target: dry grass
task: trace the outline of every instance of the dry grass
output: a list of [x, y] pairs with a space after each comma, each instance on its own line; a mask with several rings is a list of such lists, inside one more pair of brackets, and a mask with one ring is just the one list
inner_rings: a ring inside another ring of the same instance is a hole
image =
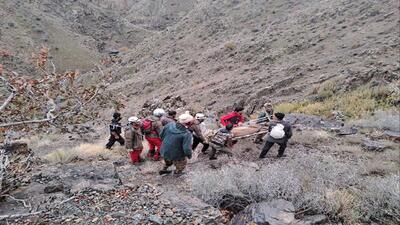
[[371, 87], [366, 85], [349, 92], [343, 93], [335, 93], [329, 88], [323, 88], [321, 92], [317, 94], [323, 95], [315, 101], [308, 101], [288, 103], [284, 103], [280, 104], [275, 107], [276, 111], [288, 113], [300, 113], [323, 116], [326, 117], [331, 117], [333, 111], [342, 111], [348, 118], [357, 119], [364, 117], [364, 116], [373, 114], [378, 109], [394, 109], [397, 100], [400, 96], [397, 92], [393, 90], [391, 86], [385, 86]]
[[230, 41], [230, 42], [225, 43], [224, 47], [226, 48], [224, 49], [230, 50], [234, 50], [236, 48], [236, 44], [234, 42]]
[[75, 147], [67, 149], [63, 148], [58, 149], [44, 156], [43, 159], [49, 163], [53, 164], [60, 163], [66, 163], [70, 162], [74, 159], [78, 158], [83, 160], [96, 157], [102, 157], [107, 159], [120, 157], [122, 154], [126, 154], [124, 147], [118, 147], [111, 150], [106, 149], [103, 144], [95, 144], [85, 143]]

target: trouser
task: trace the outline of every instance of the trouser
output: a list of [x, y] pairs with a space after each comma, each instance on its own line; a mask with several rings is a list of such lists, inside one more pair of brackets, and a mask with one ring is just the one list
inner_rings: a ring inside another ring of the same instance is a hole
[[129, 152], [129, 155], [131, 159], [132, 163], [134, 163], [135, 164], [140, 162], [140, 155], [142, 151], [142, 149], [133, 149], [133, 150]]
[[202, 152], [206, 152], [209, 146], [209, 144], [204, 143], [204, 141], [196, 136], [194, 134], [193, 136], [193, 141], [192, 150], [194, 151], [200, 143], [203, 145], [201, 152], [202, 150]]
[[176, 173], [181, 173], [186, 167], [187, 161], [186, 159], [173, 161], [171, 160], [164, 159], [165, 165], [163, 169], [165, 172], [170, 166], [175, 165], [176, 169]]
[[[271, 142], [267, 141], [264, 146], [260, 155], [260, 158], [264, 158], [265, 156], [273, 145], [276, 144], [273, 142]], [[275, 143], [278, 144], [279, 146], [278, 152], [278, 156], [282, 156], [283, 155], [287, 145], [287, 142], [282, 143]]]
[[229, 156], [233, 155], [232, 153], [227, 147], [218, 145], [213, 143], [210, 143], [211, 149], [209, 156], [210, 159], [215, 158], [215, 156], [217, 152], [221, 152], [229, 155]]
[[145, 137], [148, 142], [149, 146], [149, 152], [148, 157], [150, 158], [155, 157], [152, 159], [156, 160], [159, 160], [160, 154], [160, 152], [162, 141], [160, 138], [156, 137], [155, 138], [146, 136], [147, 137]]
[[119, 138], [117, 139], [114, 135], [110, 135], [110, 137], [108, 143], [107, 142], [106, 147], [107, 149], [111, 149], [111, 147], [115, 144], [113, 143], [118, 142], [121, 144], [119, 145], [124, 145], [125, 143], [125, 141], [123, 137], [119, 135], [118, 136]]

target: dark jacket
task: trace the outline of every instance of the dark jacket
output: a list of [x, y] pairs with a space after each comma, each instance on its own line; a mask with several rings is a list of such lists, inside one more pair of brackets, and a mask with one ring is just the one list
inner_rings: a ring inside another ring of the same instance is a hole
[[[281, 121], [278, 123], [281, 123], [284, 127], [285, 136], [284, 137], [280, 139], [276, 139], [268, 135], [267, 142], [279, 143], [281, 144], [287, 142], [292, 136], [292, 129], [290, 124], [285, 121]], [[274, 121], [271, 121], [269, 125], [269, 132], [271, 132], [272, 128], [277, 125], [278, 122]]]
[[114, 132], [119, 135], [120, 134], [122, 133], [122, 126], [120, 122], [118, 121], [120, 120], [112, 119], [112, 121], [110, 125], [109, 126], [110, 134], [112, 134]]
[[175, 161], [183, 160], [186, 157], [191, 158], [192, 154], [192, 135], [188, 129], [179, 123], [169, 123], [163, 129], [160, 136], [162, 140], [161, 151], [161, 156], [168, 160]]

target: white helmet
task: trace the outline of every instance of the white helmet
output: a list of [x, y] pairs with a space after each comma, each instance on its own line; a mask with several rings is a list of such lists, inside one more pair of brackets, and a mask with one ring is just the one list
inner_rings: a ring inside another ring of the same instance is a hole
[[166, 114], [166, 113], [163, 109], [159, 108], [158, 108], [153, 111], [153, 115], [157, 117], [160, 117]]
[[130, 123], [139, 123], [140, 121], [140, 119], [138, 117], [134, 116], [130, 117], [128, 119], [129, 124]]
[[204, 120], [206, 118], [205, 115], [201, 113], [197, 113], [195, 116], [196, 119], [200, 120]]
[[193, 121], [194, 117], [189, 114], [182, 114], [181, 116], [180, 114], [178, 121], [179, 119], [179, 123], [185, 124]]

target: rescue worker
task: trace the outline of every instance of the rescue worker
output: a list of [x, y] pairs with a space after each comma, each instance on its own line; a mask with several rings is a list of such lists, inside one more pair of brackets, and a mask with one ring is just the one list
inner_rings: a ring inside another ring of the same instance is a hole
[[274, 114], [272, 120], [269, 125], [269, 132], [267, 140], [265, 144], [259, 157], [260, 159], [265, 158], [266, 155], [270, 149], [275, 143], [279, 145], [279, 148], [277, 157], [279, 158], [284, 156], [284, 152], [286, 148], [288, 140], [292, 137], [292, 129], [290, 124], [282, 120], [285, 116], [285, 114], [279, 112]]
[[173, 122], [173, 123], [177, 122], [176, 117], [175, 119], [177, 112], [174, 110], [169, 110], [168, 113], [168, 115], [163, 115], [160, 120], [162, 124], [162, 126], [164, 126], [168, 124], [169, 123]]
[[218, 159], [215, 156], [218, 150], [218, 152], [220, 152], [225, 153], [229, 155], [232, 155], [231, 151], [227, 147], [232, 147], [235, 142], [232, 140], [233, 136], [231, 132], [233, 128], [233, 124], [229, 123], [225, 128], [220, 128], [215, 135], [211, 138], [210, 142], [211, 150], [209, 157], [210, 160], [214, 160]]
[[143, 137], [143, 136], [141, 132], [141, 122], [139, 118], [134, 116], [128, 118], [128, 125], [126, 126], [124, 134], [125, 134], [126, 145], [125, 145], [129, 152], [130, 157], [133, 164], [137, 164], [141, 162], [140, 155], [143, 149], [143, 143], [142, 145]]
[[122, 147], [125, 143], [125, 142], [124, 138], [121, 136], [122, 130], [122, 126], [120, 122], [121, 118], [121, 114], [119, 112], [115, 112], [113, 115], [113, 118], [110, 125], [109, 126], [110, 135], [108, 143], [106, 144], [106, 148], [109, 149], [113, 146], [115, 142], [119, 142]]
[[142, 124], [141, 129], [143, 134], [149, 145], [149, 151], [147, 155], [148, 158], [152, 158], [153, 160], [158, 161], [160, 158], [160, 152], [162, 141], [160, 137], [160, 134], [162, 130], [162, 125], [160, 121], [160, 119], [164, 114], [165, 116], [165, 111], [162, 109], [158, 108], [153, 111], [153, 116], [148, 117], [142, 120]]
[[220, 122], [223, 127], [225, 127], [229, 124], [231, 124], [235, 127], [240, 126], [245, 120], [245, 119], [242, 113], [244, 109], [243, 107], [236, 107], [233, 112], [230, 113], [226, 115], [224, 115], [220, 118]]
[[184, 169], [185, 169], [187, 162], [186, 158], [190, 159], [192, 156], [192, 135], [189, 129], [193, 122], [193, 116], [186, 114], [180, 115], [177, 123], [170, 123], [165, 126], [161, 134], [162, 143], [161, 150], [161, 154], [164, 159], [165, 164], [164, 168], [160, 171], [160, 175], [172, 173], [168, 169], [171, 165], [175, 165], [176, 169], [174, 174], [178, 176], [182, 175]]
[[[271, 103], [265, 103], [264, 106], [264, 111], [260, 112], [260, 113], [257, 119], [257, 124], [263, 124], [267, 125], [267, 123], [271, 121], [274, 113], [274, 111], [273, 107]], [[262, 139], [264, 135], [265, 134], [258, 134], [255, 138], [253, 143], [260, 144], [263, 142]], [[260, 132], [263, 128], [267, 129], [267, 127], [263, 126], [264, 127], [260, 128]]]
[[190, 128], [193, 132], [193, 141], [192, 150], [195, 151], [195, 150], [200, 143], [203, 145], [202, 150], [200, 150], [204, 153], [206, 152], [209, 146], [209, 144], [205, 136], [207, 132], [207, 128], [204, 122], [205, 118], [206, 119], [205, 115], [201, 113], [197, 113], [195, 116], [195, 119], [191, 127]]

